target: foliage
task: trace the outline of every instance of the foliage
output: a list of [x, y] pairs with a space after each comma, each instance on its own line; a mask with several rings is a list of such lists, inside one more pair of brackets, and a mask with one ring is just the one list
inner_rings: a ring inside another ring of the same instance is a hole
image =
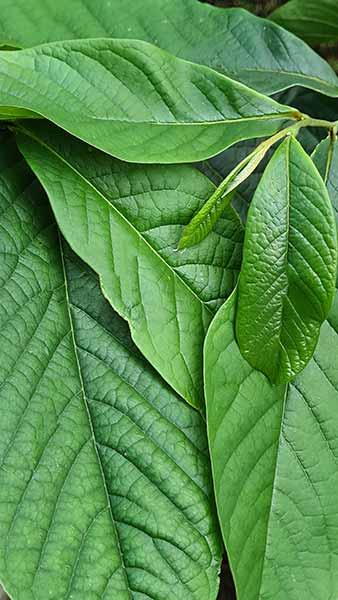
[[[331, 600], [338, 595], [337, 439], [338, 365], [337, 227], [338, 201], [338, 77], [306, 43], [270, 20], [263, 20], [239, 8], [220, 9], [189, 0], [144, 0], [127, 7], [123, 0], [3, 1], [0, 23], [0, 255], [0, 358], [0, 580], [13, 600], [217, 600], [224, 541], [239, 600]], [[273, 19], [290, 27], [300, 9], [308, 24], [311, 6], [292, 0], [274, 12]], [[326, 19], [327, 0], [300, 35], [311, 42], [319, 40], [318, 20]]]

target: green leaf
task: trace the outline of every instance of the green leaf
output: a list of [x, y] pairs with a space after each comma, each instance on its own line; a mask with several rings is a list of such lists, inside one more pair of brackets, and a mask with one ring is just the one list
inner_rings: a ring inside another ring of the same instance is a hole
[[316, 147], [312, 156], [314, 162], [321, 175], [326, 183], [330, 198], [331, 198], [337, 225], [338, 223], [338, 144], [330, 136], [324, 140]]
[[336, 0], [290, 0], [289, 2], [275, 10], [270, 17], [277, 23], [306, 41], [311, 44], [319, 44], [338, 41], [338, 13]]
[[268, 375], [272, 382], [286, 383], [304, 368], [310, 359], [316, 346], [321, 325], [328, 315], [334, 295], [337, 259], [336, 229], [332, 207], [324, 182], [309, 157], [295, 138], [289, 136], [275, 152], [258, 186], [249, 210], [245, 237], [243, 261], [238, 291], [237, 336], [242, 353], [252, 366]]
[[249, 178], [260, 165], [271, 147], [279, 140], [286, 135], [284, 130], [264, 141], [249, 154], [238, 164], [234, 168], [227, 176], [214, 192], [208, 200], [196, 214], [184, 229], [178, 246], [180, 249], [192, 246], [203, 240], [212, 230], [215, 224], [225, 209], [231, 202], [233, 198], [234, 192], [239, 186]]
[[118, 158], [132, 162], [149, 162], [173, 163], [197, 161], [216, 154], [239, 140], [267, 136], [278, 130], [285, 119], [299, 118], [298, 111], [278, 103], [208, 68], [180, 60], [143, 41], [96, 39], [71, 41], [41, 46], [33, 49], [0, 53], [0, 107], [20, 109], [20, 117], [23, 109], [46, 118], [88, 143]]
[[20, 147], [29, 163], [45, 187], [61, 230], [78, 255], [99, 274], [105, 294], [116, 310], [129, 322], [133, 339], [143, 353], [174, 389], [195, 406], [203, 407], [202, 360], [202, 347], [206, 330], [215, 310], [234, 287], [240, 267], [243, 232], [240, 222], [233, 209], [229, 208], [224, 219], [205, 243], [197, 248], [182, 252], [175, 251], [183, 226], [214, 189], [211, 183], [191, 166], [140, 166], [121, 163], [67, 136], [61, 131], [42, 124], [31, 128], [31, 132], [40, 142], [21, 137]]
[[234, 329], [236, 293], [222, 306], [209, 328], [205, 345], [205, 383], [209, 440], [218, 514], [237, 590], [237, 600], [307, 600], [312, 597], [320, 600], [338, 597], [338, 510], [338, 423], [337, 419], [338, 387], [338, 292], [336, 303], [321, 330], [320, 339], [313, 358], [302, 373], [288, 386], [273, 386], [263, 374], [253, 369], [242, 356], [236, 342]]
[[214, 513], [204, 423], [199, 414], [178, 398], [134, 347], [124, 322], [112, 310], [101, 294], [96, 277], [60, 242], [47, 200], [11, 141], [2, 140], [0, 152], [1, 252], [1, 345], [0, 372], [1, 376], [0, 563], [1, 581], [13, 600], [74, 599], [135, 600], [147, 598], [162, 600], [214, 600], [217, 593], [219, 564], [221, 551]]
[[0, 36], [26, 47], [34, 46], [42, 43], [80, 38], [106, 37], [139, 39], [153, 43], [182, 58], [211, 67], [264, 93], [272, 94], [292, 86], [302, 86], [337, 97], [338, 93], [338, 79], [328, 64], [299, 39], [271, 22], [256, 17], [241, 9], [220, 9], [192, 0], [134, 0], [127, 10], [125, 0], [102, 0], [88, 4], [85, 0], [63, 0], [38, 2], [34, 0], [3, 0], [0, 25]]

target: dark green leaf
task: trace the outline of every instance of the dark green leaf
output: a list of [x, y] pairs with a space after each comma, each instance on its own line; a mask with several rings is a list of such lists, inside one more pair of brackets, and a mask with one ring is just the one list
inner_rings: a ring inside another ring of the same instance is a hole
[[337, 0], [291, 0], [272, 13], [271, 18], [277, 23], [306, 41], [311, 44], [318, 44], [338, 41], [338, 9]]
[[0, 365], [0, 458], [0, 563], [1, 581], [13, 600], [83, 599], [122, 600], [153, 598], [160, 600], [214, 600], [217, 594], [220, 547], [214, 513], [204, 423], [198, 413], [180, 400], [135, 349], [125, 324], [101, 295], [96, 277], [60, 243], [46, 197], [10, 141], [2, 140], [0, 149], [1, 263], [0, 319], [1, 323]]
[[337, 259], [336, 230], [331, 203], [324, 183], [309, 157], [295, 139], [291, 136], [282, 143], [273, 156], [258, 186], [249, 210], [245, 238], [243, 263], [238, 289], [237, 336], [242, 353], [252, 366], [264, 372], [274, 382], [287, 382], [303, 369], [310, 359], [316, 346], [321, 325], [328, 315], [334, 295]]
[[220, 9], [192, 0], [135, 0], [127, 5], [125, 0], [102, 0], [98, 2], [82, 0], [46, 0], [38, 2], [34, 0], [1, 0], [0, 36], [28, 48], [46, 42], [69, 39], [103, 37], [139, 39], [153, 43], [182, 58], [212, 67], [264, 93], [272, 94], [295, 85], [307, 87], [337, 97], [338, 93], [338, 79], [329, 65], [300, 40], [271, 22], [256, 17], [241, 9]]

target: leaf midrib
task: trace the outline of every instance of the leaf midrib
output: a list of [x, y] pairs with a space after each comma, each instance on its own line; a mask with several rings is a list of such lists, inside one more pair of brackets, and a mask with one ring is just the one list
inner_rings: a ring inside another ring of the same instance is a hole
[[80, 390], [84, 406], [91, 435], [93, 448], [96, 456], [101, 476], [102, 483], [104, 491], [111, 520], [113, 528], [115, 532], [115, 539], [120, 559], [120, 564], [123, 570], [126, 587], [130, 600], [132, 600], [132, 596], [126, 567], [122, 551], [118, 530], [112, 510], [110, 499], [103, 467], [99, 453], [93, 425], [89, 408], [79, 359], [77, 349], [73, 320], [70, 309], [70, 302], [68, 286], [68, 281], [62, 242], [60, 234], [58, 231], [58, 237], [62, 270], [63, 274], [67, 309], [70, 327], [74, 355], [76, 362], [78, 374], [81, 390]]

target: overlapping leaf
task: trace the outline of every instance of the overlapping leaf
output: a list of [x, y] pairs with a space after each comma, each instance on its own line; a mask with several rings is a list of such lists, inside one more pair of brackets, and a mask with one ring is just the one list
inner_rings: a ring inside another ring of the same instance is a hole
[[[336, 533], [338, 525], [337, 507], [338, 497], [338, 450], [337, 445], [338, 429], [336, 416], [338, 397], [338, 355], [335, 350], [338, 345], [338, 291], [336, 291], [334, 303], [327, 320], [322, 327], [319, 342], [312, 359], [303, 372], [288, 386], [273, 386], [262, 373], [252, 369], [242, 356], [235, 338], [235, 317], [236, 291], [219, 310], [208, 332], [205, 345], [205, 382], [209, 441], [219, 517], [235, 580], [239, 600], [286, 600], [305, 600], [314, 594], [318, 600], [325, 600], [338, 594], [338, 545]], [[319, 145], [314, 157], [315, 162], [325, 177], [336, 216], [338, 205], [338, 197], [334, 164], [338, 162], [337, 148], [327, 140]]]
[[278, 8], [272, 13], [271, 17], [274, 21], [292, 32], [309, 43], [318, 44], [338, 41], [338, 13], [336, 0], [305, 0], [289, 0], [286, 4]]
[[0, 578], [11, 597], [16, 600], [74, 599], [127, 600], [145, 598], [164, 600], [214, 600], [217, 595], [220, 548], [213, 508], [204, 424], [198, 413], [180, 400], [142, 357], [131, 341], [126, 325], [110, 307], [101, 294], [96, 278], [60, 241], [44, 194], [10, 140], [2, 139], [0, 156], [1, 202], [1, 283], [0, 406], [1, 410], [0, 471]]
[[256, 17], [241, 9], [220, 9], [191, 0], [135, 0], [126, 8], [125, 0], [102, 0], [98, 2], [82, 0], [65, 0], [37, 2], [33, 0], [2, 0], [0, 28], [0, 37], [15, 44], [26, 47], [59, 40], [95, 37], [106, 37], [140, 39], [153, 43], [182, 58], [212, 67], [264, 93], [272, 94], [295, 85], [307, 87], [323, 93], [338, 97], [338, 80], [331, 67], [300, 40], [271, 22]]
[[18, 117], [22, 116], [23, 110], [45, 117], [81, 139], [123, 160], [146, 163], [175, 163], [196, 161], [214, 155], [239, 140], [267, 136], [278, 130], [285, 119], [299, 118], [298, 111], [278, 103], [208, 68], [183, 61], [145, 42], [129, 40], [90, 39], [55, 43], [21, 51], [0, 52], [0, 115], [4, 106], [4, 118], [8, 117], [9, 109], [15, 118], [15, 110], [19, 108]]
[[105, 293], [117, 311], [129, 321], [133, 338], [143, 353], [177, 391], [196, 406], [203, 406], [202, 379], [202, 346], [206, 330], [215, 309], [233, 288], [241, 262], [242, 226], [231, 207], [207, 241], [197, 248], [182, 252], [176, 250], [182, 227], [213, 190], [212, 184], [192, 167], [143, 167], [121, 163], [84, 145], [56, 130], [41, 125], [30, 129], [40, 143], [28, 139], [20, 141], [20, 147], [47, 190], [60, 227], [75, 251], [99, 273]]
[[272, 385], [262, 373], [253, 369], [242, 356], [235, 339], [234, 327], [236, 298], [234, 294], [218, 312], [207, 334], [205, 349], [205, 366], [208, 431], [218, 512], [225, 542], [236, 584], [238, 600], [307, 600], [312, 596], [322, 600], [335, 597], [338, 593], [338, 543], [337, 539], [338, 467], [337, 426], [338, 380], [338, 301], [334, 307], [327, 322], [323, 324], [319, 343], [311, 362], [289, 387]]
[[249, 210], [244, 245], [243, 264], [238, 288], [237, 337], [243, 355], [251, 365], [267, 374], [273, 382], [285, 383], [301, 371], [310, 359], [317, 343], [321, 324], [327, 316], [334, 296], [337, 259], [336, 227], [331, 203], [324, 183], [309, 157], [295, 138], [289, 137], [279, 147], [272, 158], [258, 186]]

